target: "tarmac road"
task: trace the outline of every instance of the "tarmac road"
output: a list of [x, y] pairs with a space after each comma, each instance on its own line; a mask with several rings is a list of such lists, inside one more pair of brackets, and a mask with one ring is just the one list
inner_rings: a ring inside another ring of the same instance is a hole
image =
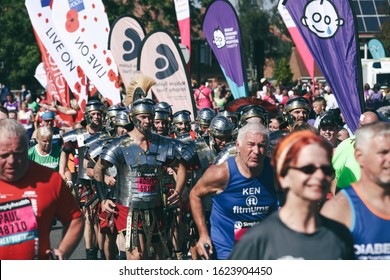
[[[50, 235], [51, 245], [52, 248], [57, 248], [59, 243], [60, 243], [62, 236], [62, 225], [58, 220], [56, 226], [52, 226], [52, 230]], [[86, 260], [85, 243], [84, 238], [82, 238], [79, 244], [76, 248], [72, 255], [71, 254], [70, 260]]]

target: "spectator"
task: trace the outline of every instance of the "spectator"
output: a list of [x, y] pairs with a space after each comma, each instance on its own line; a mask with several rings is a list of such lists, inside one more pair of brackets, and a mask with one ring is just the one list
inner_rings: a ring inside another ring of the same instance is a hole
[[283, 121], [284, 120], [280, 117], [275, 117], [277, 118], [272, 118], [270, 121], [269, 126], [269, 130], [272, 132], [276, 131], [280, 129], [280, 125]]
[[368, 97], [366, 101], [367, 109], [372, 110], [376, 110], [381, 106], [383, 97], [383, 94], [380, 88], [380, 86], [379, 84], [375, 84], [372, 91], [370, 91], [370, 95]]
[[339, 142], [340, 143], [350, 137], [348, 130], [345, 128], [343, 128], [339, 130], [337, 135], [337, 139]]
[[18, 113], [18, 118], [19, 122], [23, 124], [23, 125], [26, 130], [29, 141], [34, 131], [34, 125], [33, 127], [34, 119], [34, 115], [32, 111], [33, 110], [28, 109], [27, 104], [25, 101], [21, 103], [21, 109]]
[[325, 203], [321, 211], [324, 216], [342, 223], [348, 227], [353, 235], [355, 252], [357, 259], [365, 260], [370, 259], [375, 260], [384, 259], [390, 259], [390, 251], [388, 250], [390, 242], [390, 174], [389, 170], [390, 166], [390, 124], [385, 122], [377, 122], [360, 128], [356, 132], [355, 157], [361, 171], [360, 179], [355, 183], [339, 192], [334, 198]]
[[25, 98], [27, 99], [25, 100], [27, 103], [28, 108], [32, 110], [34, 114], [34, 116], [35, 116], [39, 108], [39, 104], [34, 100], [33, 99], [31, 94], [27, 94]]
[[230, 95], [230, 92], [228, 92], [224, 95], [221, 88], [216, 88], [215, 91], [215, 96], [214, 100], [215, 106], [215, 110], [218, 111], [227, 103], [227, 100]]
[[337, 139], [338, 127], [338, 125], [332, 116], [328, 114], [326, 114], [320, 119], [318, 130], [319, 128], [319, 134], [327, 140], [334, 147], [332, 148], [336, 148], [339, 143]]
[[60, 159], [61, 147], [57, 145], [52, 145], [53, 131], [47, 126], [43, 126], [38, 129], [36, 134], [37, 140], [37, 144], [29, 149], [28, 154], [29, 159], [39, 164], [50, 168], [56, 170], [54, 171], [59, 171], [59, 161]]
[[214, 109], [215, 106], [212, 92], [210, 88], [206, 87], [206, 81], [203, 81], [199, 88], [194, 92], [195, 99], [198, 109], [199, 110], [203, 108], [209, 108]]
[[[45, 111], [41, 116], [41, 122], [40, 127], [45, 127], [45, 126], [52, 130], [52, 144], [58, 146], [58, 147], [62, 147], [63, 142], [62, 137], [62, 133], [61, 129], [55, 126], [55, 121], [56, 115], [54, 112], [50, 111]], [[32, 135], [31, 140], [36, 141], [37, 137], [37, 131], [36, 129]]]
[[[358, 181], [360, 178], [360, 168], [354, 157], [355, 149], [355, 137], [351, 136], [350, 138], [343, 141], [336, 149], [333, 156], [332, 161], [333, 168], [335, 169], [335, 180], [334, 184], [339, 188], [344, 188], [348, 186], [352, 183]], [[371, 112], [364, 112], [360, 118], [359, 127], [362, 127], [371, 123], [378, 121], [378, 117], [375, 113]], [[336, 189], [331, 192], [335, 193]]]
[[82, 235], [84, 223], [81, 212], [71, 193], [64, 183], [59, 173], [28, 160], [28, 141], [24, 127], [15, 120], [6, 119], [0, 121], [0, 181], [1, 189], [0, 204], [2, 205], [1, 216], [8, 215], [15, 215], [18, 219], [3, 220], [3, 228], [6, 224], [9, 228], [22, 230], [17, 234], [11, 231], [2, 234], [2, 240], [8, 242], [2, 244], [0, 252], [0, 259], [48, 259], [51, 251], [50, 238], [51, 222], [55, 217], [64, 225], [63, 237], [57, 249], [52, 251], [58, 259], [68, 259], [78, 244]]
[[335, 96], [329, 86], [325, 89], [327, 89], [327, 102], [326, 111], [333, 109], [335, 109], [339, 108], [339, 106], [335, 97]]
[[8, 109], [8, 111], [19, 111], [19, 102], [15, 99], [14, 94], [10, 92], [7, 96], [7, 101], [2, 105]]
[[229, 259], [321, 259], [332, 260], [345, 259], [354, 259], [352, 236], [344, 225], [319, 215], [318, 204], [328, 192], [334, 172], [331, 165], [332, 149], [323, 139], [310, 131], [300, 131], [292, 133], [283, 139], [276, 148], [272, 160], [278, 182], [286, 197], [284, 205], [276, 212], [245, 234], [235, 247]]
[[309, 120], [308, 123], [312, 125], [317, 128], [318, 128], [319, 123], [322, 116], [325, 113], [326, 103], [325, 99], [322, 97], [317, 97], [313, 102], [312, 110], [313, 114], [313, 120]]
[[0, 89], [1, 93], [0, 104], [4, 104], [7, 100], [7, 96], [9, 92], [9, 88], [5, 85], [4, 84], [0, 84]]

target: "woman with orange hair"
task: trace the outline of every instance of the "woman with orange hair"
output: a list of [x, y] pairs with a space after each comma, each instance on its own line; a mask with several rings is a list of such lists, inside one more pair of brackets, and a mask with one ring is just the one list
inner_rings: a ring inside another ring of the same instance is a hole
[[321, 137], [310, 131], [304, 131], [294, 132], [282, 139], [274, 151], [272, 162], [280, 189], [285, 195], [285, 202], [278, 212], [273, 214], [258, 225], [247, 232], [237, 244], [233, 250], [230, 259], [354, 259], [353, 240], [347, 228], [341, 224], [320, 215], [318, 204], [326, 195], [329, 190], [334, 173], [331, 163], [332, 149], [328, 143]]

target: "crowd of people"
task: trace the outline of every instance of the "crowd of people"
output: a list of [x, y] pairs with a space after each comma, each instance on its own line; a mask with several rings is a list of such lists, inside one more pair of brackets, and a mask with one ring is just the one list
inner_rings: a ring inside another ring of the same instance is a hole
[[[261, 105], [247, 101], [234, 111], [226, 109], [232, 98], [226, 87], [216, 82], [204, 82], [193, 92], [198, 110], [194, 119], [188, 110], [173, 112], [170, 103], [145, 98], [147, 89], [136, 88], [145, 94], [138, 95], [128, 92], [133, 98], [130, 105], [116, 104], [109, 106], [100, 98], [91, 98], [82, 112], [75, 102], [69, 108], [47, 100], [45, 93], [34, 101], [28, 93], [19, 97], [23, 99], [17, 106], [11, 93], [0, 110], [0, 259], [68, 259], [83, 237], [87, 259], [130, 259], [336, 259], [390, 259], [390, 135], [390, 122], [377, 112], [386, 102], [385, 98], [362, 114], [357, 131], [353, 134], [344, 122], [330, 87], [321, 83], [299, 83], [290, 88], [272, 84], [263, 78], [257, 86], [251, 85], [251, 94], [275, 107], [272, 112]], [[58, 220], [63, 224], [64, 235], [57, 249], [50, 246], [50, 228]], [[368, 94], [367, 102], [372, 104], [373, 95]]]

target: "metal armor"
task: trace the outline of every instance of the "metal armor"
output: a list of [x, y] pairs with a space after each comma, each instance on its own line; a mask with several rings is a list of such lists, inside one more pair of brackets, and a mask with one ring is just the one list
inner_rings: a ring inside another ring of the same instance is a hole
[[213, 164], [213, 165], [217, 165], [221, 164], [227, 160], [228, 158], [233, 157], [238, 153], [236, 146], [234, 142], [229, 142], [224, 148], [215, 158]]
[[178, 154], [173, 141], [169, 138], [163, 137], [156, 134], [152, 134], [151, 143], [147, 151], [142, 150], [128, 134], [115, 139], [105, 147], [100, 157], [109, 162], [117, 166], [117, 202], [125, 206], [140, 209], [147, 209], [154, 208], [162, 204], [162, 183], [160, 179], [164, 171], [164, 166], [178, 158]]
[[79, 160], [78, 179], [80, 179], [91, 180], [91, 179], [86, 173], [86, 169], [83, 164], [86, 150], [85, 141], [87, 139], [91, 136], [86, 129], [82, 128], [80, 128], [68, 132], [63, 135], [64, 143], [71, 142], [73, 142], [77, 144], [76, 146], [78, 151]]
[[202, 169], [205, 170], [212, 164], [216, 154], [210, 147], [204, 138], [197, 138], [195, 141], [197, 155]]
[[111, 135], [107, 132], [103, 131], [93, 135], [85, 140], [85, 144], [88, 148], [88, 151], [90, 158], [94, 160], [99, 156], [103, 149], [103, 147], [106, 143], [112, 139]]

